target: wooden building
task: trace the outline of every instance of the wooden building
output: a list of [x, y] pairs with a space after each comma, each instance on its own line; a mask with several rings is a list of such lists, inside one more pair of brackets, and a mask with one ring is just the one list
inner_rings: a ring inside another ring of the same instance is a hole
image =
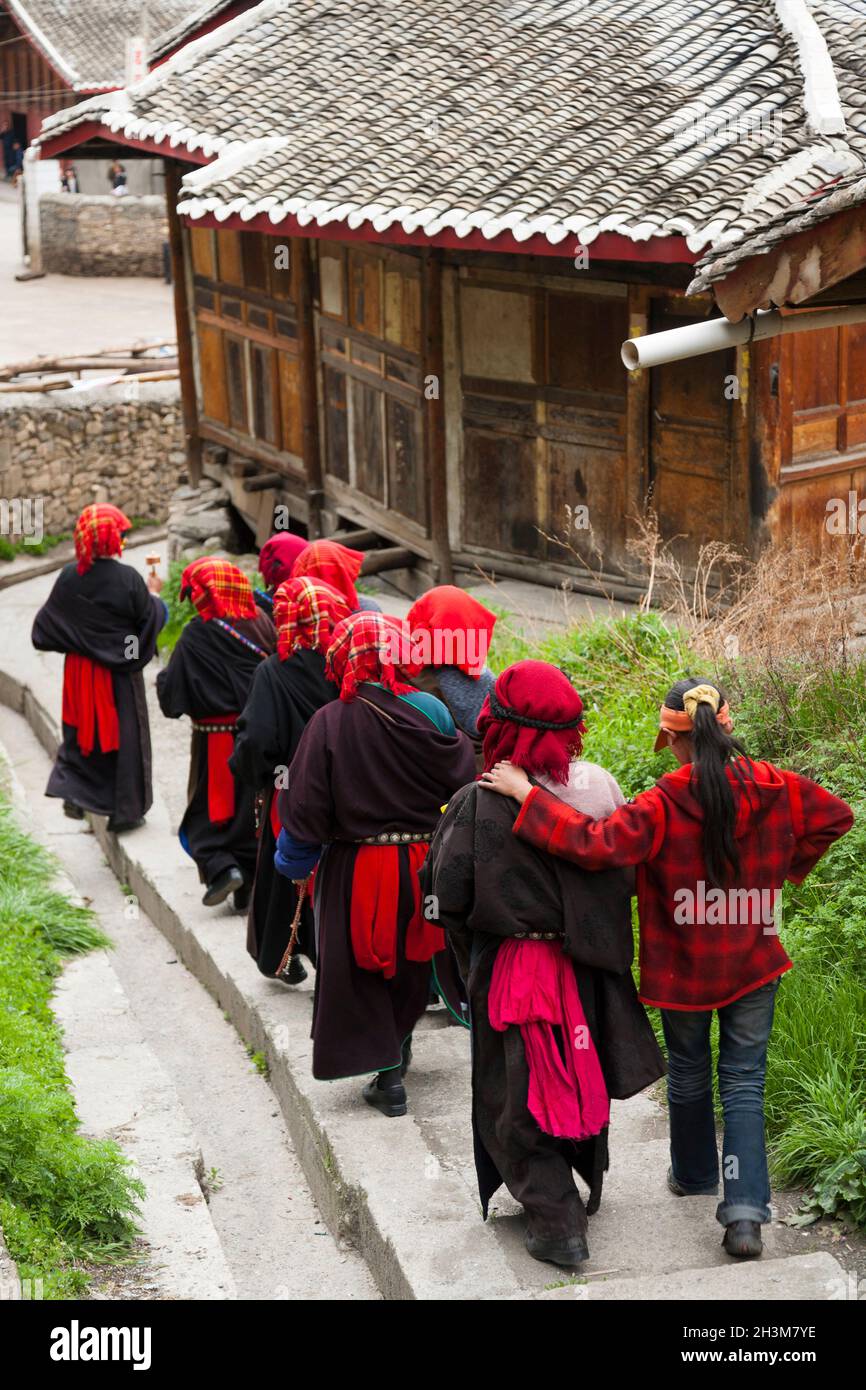
[[[408, 0], [359, 8], [266, 0], [172, 57], [139, 88], [51, 119], [41, 140], [45, 154], [164, 153], [170, 178], [185, 412], [191, 471], [203, 469], [226, 485], [260, 545], [270, 533], [277, 504], [309, 535], [359, 530], [410, 590], [474, 569], [627, 595], [637, 583], [628, 543], [649, 505], [688, 567], [708, 541], [726, 541], [753, 552], [770, 537], [824, 545], [824, 499], [866, 485], [866, 326], [793, 335], [629, 374], [619, 358], [623, 339], [717, 315], [724, 255], [793, 220], [831, 185], [854, 189], [851, 219], [863, 221], [855, 173], [866, 166], [866, 99], [837, 90], [831, 132], [818, 139], [801, 53], [779, 17], [745, 5], [734, 21], [706, 0], [657, 7], [640, 0], [627, 25], [614, 0], [599, 0], [576, 27], [565, 4], [545, 18], [488, 0], [431, 0], [423, 21]], [[691, 128], [672, 80], [687, 69], [707, 109], [718, 109], [728, 82], [742, 108], [781, 92], [789, 118], [770, 146], [738, 137], [723, 144]], [[735, 316], [772, 302], [805, 306], [851, 298], [856, 256], [838, 275], [829, 263], [805, 296], [764, 294]], [[813, 5], [830, 58], [866, 69], [866, 54], [826, 2]], [[605, 47], [631, 62], [599, 79], [598, 55]], [[470, 31], [496, 53], [496, 66], [464, 41]], [[628, 91], [645, 93], [643, 109], [629, 109]]]
[[[126, 41], [141, 34], [144, 21], [143, 5], [132, 0], [117, 0], [109, 5], [83, 0], [70, 4], [65, 0], [0, 0], [0, 131], [9, 130], [24, 148], [37, 137], [43, 120], [54, 112], [79, 103], [85, 96], [121, 87], [125, 79]], [[227, 2], [211, 4], [206, 20], [199, 19], [202, 0], [151, 0], [147, 11], [153, 58], [172, 52], [210, 20], [239, 7]]]

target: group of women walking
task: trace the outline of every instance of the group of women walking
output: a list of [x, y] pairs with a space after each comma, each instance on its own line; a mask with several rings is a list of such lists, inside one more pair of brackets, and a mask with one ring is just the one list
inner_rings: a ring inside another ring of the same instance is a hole
[[[187, 565], [180, 590], [195, 609], [156, 685], [163, 714], [190, 717], [193, 733], [188, 802], [179, 837], [199, 869], [208, 906], [227, 900], [248, 913], [247, 948], [264, 976], [295, 987], [314, 965], [313, 1072], [320, 1080], [364, 1076], [363, 1100], [389, 1119], [406, 1114], [414, 1029], [434, 997], [471, 1030], [472, 1126], [482, 1211], [503, 1182], [526, 1212], [526, 1247], [536, 1258], [571, 1267], [588, 1258], [587, 1217], [597, 1209], [609, 1160], [610, 1101], [629, 1097], [663, 1076], [666, 1066], [644, 1006], [659, 1008], [666, 1047], [671, 1135], [670, 1192], [680, 1197], [717, 1192], [719, 1176], [709, 1040], [712, 1015], [718, 1013], [724, 1192], [717, 1210], [728, 1254], [757, 1256], [770, 1199], [763, 1121], [763, 1085], [776, 990], [791, 961], [761, 908], [786, 879], [798, 883], [853, 820], [848, 805], [807, 779], [751, 758], [732, 734], [733, 716], [717, 684], [708, 679], [681, 679], [661, 704], [656, 749], [670, 749], [678, 766], [629, 803], [609, 773], [583, 758], [584, 704], [568, 677], [547, 662], [521, 660], [494, 677], [484, 659], [496, 617], [464, 590], [441, 585], [419, 598], [401, 625], [355, 588], [363, 556], [338, 544], [282, 534], [262, 547], [259, 564], [267, 588], [257, 594], [236, 565], [209, 557]], [[47, 791], [70, 815], [103, 814], [117, 832], [139, 824], [150, 804], [150, 749], [141, 675], [166, 614], [157, 585], [117, 562], [130, 523], [116, 508], [87, 507], [76, 528], [76, 564], [63, 570], [33, 629], [37, 647], [64, 652], [63, 741]], [[636, 890], [640, 933], [640, 986], [633, 983], [631, 900]]]

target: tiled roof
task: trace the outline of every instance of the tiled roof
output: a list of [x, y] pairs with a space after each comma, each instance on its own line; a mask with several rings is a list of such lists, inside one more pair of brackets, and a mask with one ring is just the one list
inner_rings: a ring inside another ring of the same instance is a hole
[[[141, 33], [144, 6], [141, 0], [4, 0], [4, 4], [34, 45], [73, 89], [85, 91], [104, 90], [121, 86], [125, 79], [126, 40]], [[202, 0], [150, 0], [148, 9], [150, 36], [152, 41], [192, 12], [201, 8]]]
[[866, 174], [860, 170], [839, 180], [804, 202], [784, 211], [758, 231], [737, 241], [731, 250], [711, 250], [698, 264], [697, 273], [688, 288], [688, 293], [696, 293], [706, 289], [713, 283], [725, 277], [737, 266], [750, 257], [767, 253], [790, 237], [811, 229], [841, 211], [866, 204]]
[[491, 238], [507, 229], [520, 241], [540, 232], [554, 245], [576, 234], [586, 245], [608, 230], [638, 241], [680, 233], [693, 251], [729, 246], [765, 227], [832, 180], [866, 169], [866, 0], [714, 0], [326, 0], [266, 0], [180, 52], [133, 90], [83, 104], [49, 119], [43, 130], [52, 135], [84, 121], [96, 121], [129, 139], [143, 139], [218, 161], [186, 177], [180, 207], [192, 217], [267, 214], [276, 226], [290, 213], [303, 223], [369, 225], [381, 235], [393, 227], [432, 236], [446, 228]]
[[151, 45], [151, 59], [159, 59], [165, 54], [173, 51], [203, 26], [217, 20], [221, 13], [233, 7], [235, 0], [194, 0], [193, 4], [186, 7], [187, 13], [169, 29], [161, 33]]

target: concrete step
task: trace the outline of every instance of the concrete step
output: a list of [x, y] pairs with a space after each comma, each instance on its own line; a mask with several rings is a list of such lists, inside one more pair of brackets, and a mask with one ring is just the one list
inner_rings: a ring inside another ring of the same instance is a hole
[[[141, 1229], [148, 1248], [149, 1275], [159, 1291], [154, 1296], [165, 1299], [223, 1300], [236, 1298], [235, 1283], [212, 1221], [200, 1181], [205, 1173], [201, 1150], [173, 1083], [143, 1038], [128, 998], [104, 950], [68, 961], [56, 983], [52, 1008], [63, 1033], [66, 1064], [82, 1132], [91, 1137], [113, 1139], [132, 1162], [147, 1191], [141, 1207]], [[36, 839], [40, 837], [8, 752], [0, 743], [3, 776], [19, 824]], [[74, 882], [60, 870], [54, 884], [70, 901], [82, 901]], [[102, 924], [111, 935], [113, 924]]]
[[667, 1301], [690, 1300], [719, 1302], [822, 1301], [856, 1298], [854, 1277], [849, 1278], [833, 1256], [825, 1251], [774, 1259], [766, 1258], [735, 1264], [730, 1261], [717, 1268], [687, 1268], [661, 1275], [651, 1275], [629, 1279], [616, 1278], [570, 1283], [535, 1294], [533, 1298], [548, 1301]]

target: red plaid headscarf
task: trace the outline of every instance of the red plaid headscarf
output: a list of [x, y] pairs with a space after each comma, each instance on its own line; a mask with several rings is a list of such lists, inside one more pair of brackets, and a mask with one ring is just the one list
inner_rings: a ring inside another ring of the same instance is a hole
[[281, 583], [275, 591], [273, 616], [277, 632], [277, 649], [280, 660], [285, 661], [299, 648], [308, 648], [324, 655], [330, 645], [334, 627], [349, 615], [350, 610], [345, 598], [329, 585], [306, 578], [295, 578]]
[[181, 579], [181, 599], [190, 598], [200, 617], [206, 621], [215, 618], [227, 619], [254, 618], [258, 613], [249, 579], [237, 566], [223, 559], [204, 557], [193, 561], [184, 569]]
[[343, 595], [352, 613], [358, 610], [359, 602], [355, 585], [364, 557], [363, 553], [349, 548], [337, 542], [320, 540], [309, 543], [298, 556], [292, 569], [292, 578], [309, 577], [326, 583]]
[[493, 692], [486, 697], [476, 724], [483, 737], [484, 771], [491, 770], [496, 762], [507, 759], [531, 774], [548, 774], [563, 784], [568, 782], [570, 760], [580, 754], [585, 726], [582, 720], [583, 702], [566, 675], [558, 668], [542, 661], [520, 660], [498, 676]]
[[74, 540], [78, 572], [81, 576], [91, 568], [95, 559], [116, 557], [122, 554], [124, 533], [132, 530], [132, 524], [122, 511], [110, 504], [91, 504], [83, 509], [76, 522], [74, 530]]
[[401, 624], [395, 619], [370, 610], [351, 614], [335, 627], [331, 645], [326, 654], [326, 674], [340, 689], [340, 700], [349, 701], [355, 697], [359, 685], [366, 681], [378, 682], [398, 696], [416, 688], [408, 682], [421, 671], [420, 665], [393, 660], [405, 653], [406, 636]]

